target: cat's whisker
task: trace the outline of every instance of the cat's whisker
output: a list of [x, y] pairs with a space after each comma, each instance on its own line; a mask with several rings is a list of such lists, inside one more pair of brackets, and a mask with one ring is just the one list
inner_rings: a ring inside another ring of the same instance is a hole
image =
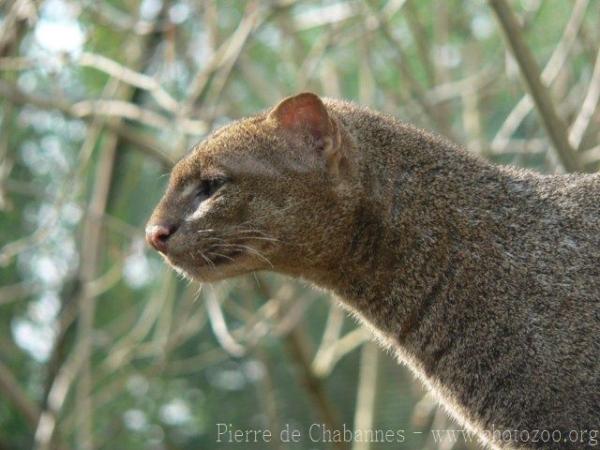
[[260, 287], [260, 283], [257, 275], [255, 271], [254, 272], [253, 270], [252, 275], [256, 283], [257, 287]]
[[269, 264], [272, 269], [274, 266], [270, 260], [260, 252], [256, 249], [250, 246], [241, 244], [217, 244], [217, 248], [218, 247], [241, 248], [255, 255], [263, 260]]
[[204, 240], [219, 241], [225, 241], [225, 239], [217, 237], [210, 236], [212, 237], [207, 237], [203, 238]]
[[[241, 238], [239, 239], [261, 240], [273, 242], [282, 242], [281, 240], [273, 237], [269, 236], [264, 232], [254, 228], [245, 228], [242, 226], [237, 226], [231, 230], [222, 234], [226, 238], [231, 240], [232, 239]], [[202, 238], [211, 241], [221, 241], [225, 242], [227, 240], [221, 237], [213, 236], [209, 236]], [[205, 230], [198, 230], [198, 233], [201, 234], [208, 232], [213, 232], [215, 229], [207, 229]], [[253, 234], [253, 236], [246, 236], [249, 234]]]
[[278, 242], [282, 242], [281, 240], [274, 238], [265, 237], [257, 236], [251, 236], [249, 237], [245, 237], [245, 239], [263, 240], [267, 241]]
[[234, 260], [232, 257], [219, 253], [212, 251], [211, 252], [207, 252], [207, 255], [214, 255], [220, 257], [225, 258], [231, 261], [235, 261]]
[[217, 248], [223, 247], [237, 247], [240, 245], [233, 243], [217, 243], [219, 244], [215, 244], [216, 249]]
[[256, 249], [250, 246], [244, 245], [239, 245], [239, 247], [243, 248], [252, 253], [263, 260], [268, 264], [269, 264], [271, 268], [274, 268], [274, 266], [270, 260], [260, 252]]
[[200, 255], [207, 263], [208, 264], [214, 269], [216, 268], [214, 263], [209, 257], [205, 256], [203, 252], [200, 251]]
[[259, 236], [229, 236], [230, 241], [238, 239], [239, 240], [260, 240], [272, 242], [282, 242], [281, 240], [274, 238]]
[[260, 235], [266, 236], [266, 233], [261, 231], [257, 229], [249, 228], [243, 228], [237, 227], [232, 230], [232, 234], [235, 233], [241, 234], [244, 233], [254, 233]]

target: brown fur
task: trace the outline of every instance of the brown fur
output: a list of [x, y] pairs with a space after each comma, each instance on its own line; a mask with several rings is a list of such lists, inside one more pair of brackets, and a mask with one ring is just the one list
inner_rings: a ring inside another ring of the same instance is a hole
[[[285, 100], [269, 113], [241, 120], [219, 130], [200, 144], [174, 168], [167, 192], [148, 223], [180, 226], [168, 240], [167, 261], [193, 278], [211, 282], [252, 271], [267, 270], [304, 278], [333, 292], [378, 334], [441, 400], [451, 413], [486, 440], [485, 431], [504, 430], [586, 431], [597, 437], [600, 429], [600, 179], [597, 175], [544, 176], [512, 168], [493, 166], [439, 138], [378, 113], [342, 101], [320, 99], [310, 93]], [[212, 176], [226, 176], [231, 181], [200, 206], [193, 195], [180, 197], [186, 186]], [[496, 448], [595, 448], [590, 440], [576, 443], [490, 442]], [[206, 211], [194, 220], [183, 219], [199, 207]]]

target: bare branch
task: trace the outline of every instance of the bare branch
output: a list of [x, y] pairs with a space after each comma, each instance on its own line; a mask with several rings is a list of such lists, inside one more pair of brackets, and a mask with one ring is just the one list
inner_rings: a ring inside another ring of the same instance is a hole
[[170, 122], [167, 118], [155, 112], [141, 107], [133, 103], [121, 100], [86, 100], [75, 103], [70, 109], [77, 118], [84, 118], [90, 116], [102, 116], [124, 118], [138, 121], [146, 125], [158, 128], [168, 127]]
[[[194, 108], [198, 99], [205, 95], [211, 81], [215, 78], [218, 72], [222, 72], [218, 82], [215, 87], [213, 96], [211, 100], [214, 104], [216, 98], [224, 87], [231, 71], [249, 37], [259, 24], [264, 20], [265, 16], [260, 14], [260, 6], [257, 1], [248, 2], [245, 15], [234, 32], [213, 54], [210, 60], [195, 76], [191, 83], [186, 96], [179, 111], [178, 117], [183, 118], [189, 115]], [[184, 136], [181, 137], [175, 146], [177, 155], [184, 151], [186, 143]]]
[[473, 74], [461, 79], [439, 84], [428, 90], [426, 94], [427, 99], [433, 104], [447, 101], [466, 94], [471, 94], [488, 87], [493, 83], [497, 81], [497, 67], [487, 67], [473, 73]]
[[2, 57], [0, 60], [0, 71], [19, 71], [31, 68], [35, 66], [35, 63], [32, 59], [24, 57]]
[[219, 301], [214, 291], [210, 291], [206, 296], [206, 305], [211, 326], [217, 340], [224, 350], [232, 356], [237, 357], [243, 356], [246, 352], [245, 348], [238, 343], [229, 332]]
[[[21, 105], [31, 105], [44, 110], [56, 110], [72, 118], [81, 118], [88, 121], [98, 117], [93, 111], [83, 117], [80, 117], [73, 109], [71, 104], [62, 101], [58, 99], [48, 99], [23, 92], [17, 85], [0, 80], [0, 95], [6, 98], [13, 103]], [[116, 134], [121, 138], [135, 146], [139, 150], [143, 152], [154, 159], [167, 169], [171, 168], [174, 163], [174, 159], [164, 153], [163, 149], [156, 144], [156, 139], [152, 139], [136, 131], [132, 127], [119, 123], [112, 123], [108, 122], [104, 124], [108, 129]]]
[[[312, 370], [308, 351], [304, 337], [299, 328], [295, 327], [288, 333], [284, 339], [287, 347], [291, 356], [297, 365], [299, 374], [303, 386], [318, 409], [322, 419], [329, 429], [334, 430], [340, 430], [337, 411], [328, 397], [325, 387], [320, 379], [316, 376]], [[262, 277], [258, 277], [259, 282], [256, 289], [261, 296], [265, 300], [273, 297], [269, 289], [267, 281]], [[334, 447], [339, 450], [344, 450], [349, 447], [343, 442], [336, 442]], [[287, 289], [287, 295], [292, 295], [293, 291]]]
[[5, 16], [0, 31], [0, 57], [2, 57], [20, 40], [20, 36], [29, 23], [33, 23], [37, 18], [37, 10], [40, 0], [16, 0], [12, 5], [10, 9]]
[[[577, 0], [574, 6], [570, 17], [565, 27], [561, 38], [559, 42], [545, 66], [541, 74], [541, 80], [544, 85], [549, 86], [553, 83], [560, 73], [567, 59], [569, 53], [575, 44], [578, 33], [584, 21], [585, 15], [589, 0]], [[525, 95], [519, 100], [505, 120], [493, 139], [491, 145], [492, 149], [499, 151], [508, 144], [511, 137], [524, 119], [534, 106], [532, 99], [529, 95]]]
[[332, 343], [331, 356], [328, 361], [328, 365], [319, 367], [319, 372], [315, 372], [315, 375], [324, 378], [328, 376], [341, 358], [359, 347], [364, 343], [370, 340], [370, 334], [364, 327], [358, 327], [352, 331], [349, 332], [339, 339]]
[[295, 31], [300, 31], [322, 26], [327, 25], [329, 26], [336, 25], [357, 15], [357, 11], [348, 3], [342, 1], [325, 6], [319, 9], [317, 14], [314, 10], [298, 14], [294, 18]]
[[160, 24], [143, 20], [137, 20], [121, 10], [112, 6], [109, 2], [92, 0], [85, 0], [85, 8], [95, 13], [100, 22], [108, 24], [109, 26], [122, 31], [133, 32], [139, 35], [147, 35], [161, 28]]
[[542, 84], [539, 68], [531, 51], [524, 41], [518, 21], [506, 0], [488, 0], [497, 18], [506, 39], [519, 66], [524, 82], [532, 97], [542, 120], [544, 126], [557, 153], [559, 159], [566, 171], [571, 172], [583, 170], [574, 151], [568, 140], [566, 125], [557, 113], [547, 88]]
[[190, 112], [199, 97], [201, 97], [214, 74], [220, 69], [231, 65], [237, 58], [251, 33], [255, 28], [259, 22], [259, 6], [257, 2], [250, 2], [247, 8], [247, 13], [237, 28], [227, 41], [220, 46], [206, 66], [197, 74], [190, 86], [187, 97], [182, 109], [181, 114], [186, 115]]
[[587, 164], [596, 163], [597, 167], [598, 166], [598, 162], [600, 162], [600, 145], [599, 145], [587, 150], [582, 153], [581, 154], [582, 161]]
[[112, 345], [111, 350], [107, 357], [100, 366], [103, 371], [110, 373], [125, 365], [130, 360], [137, 345], [139, 345], [150, 332], [157, 320], [165, 303], [165, 299], [172, 294], [173, 286], [173, 273], [165, 271], [160, 285], [161, 287], [145, 305], [144, 310], [140, 313], [136, 313], [137, 321], [131, 326], [129, 332]]
[[56, 426], [59, 413], [63, 406], [66, 398], [84, 360], [84, 355], [80, 341], [70, 354], [69, 359], [61, 367], [50, 388], [46, 408], [41, 414], [34, 436], [34, 450], [50, 450], [52, 439], [56, 431]]
[[168, 111], [174, 113], [177, 111], [179, 104], [169, 93], [165, 91], [155, 79], [147, 75], [137, 72], [130, 68], [122, 65], [117, 62], [102, 55], [95, 54], [88, 52], [83, 52], [78, 61], [78, 65], [92, 67], [133, 86], [145, 90], [149, 91], [159, 105]]
[[338, 341], [341, 333], [344, 321], [344, 312], [337, 305], [330, 305], [329, 313], [321, 341], [312, 363], [312, 371], [320, 377], [323, 373], [327, 373], [334, 356], [334, 345], [336, 341]]
[[[354, 418], [354, 431], [361, 431], [365, 433], [373, 429], [374, 420], [376, 409], [376, 399], [377, 387], [379, 350], [373, 342], [363, 345], [360, 363], [359, 374], [359, 380]], [[352, 450], [369, 450], [371, 447], [371, 442], [367, 439], [363, 440], [357, 440], [353, 443]]]
[[[395, 35], [388, 22], [388, 18], [378, 11], [371, 0], [367, 2], [372, 12], [373, 23], [381, 32], [383, 36], [390, 44], [397, 56], [393, 61], [402, 75], [409, 89], [413, 94], [415, 100], [420, 106], [428, 117], [434, 122], [438, 130], [457, 143], [461, 141], [455, 136], [447, 117], [442, 115], [438, 107], [434, 107], [429, 100], [424, 89], [413, 72], [408, 63], [408, 57], [403, 47], [402, 43]], [[404, 4], [402, 1], [400, 6]]]
[[426, 31], [423, 27], [420, 20], [413, 0], [407, 0], [405, 9], [407, 21], [414, 41], [416, 45], [417, 53], [428, 79], [429, 86], [432, 86], [436, 84], [436, 72], [435, 67], [431, 58], [431, 50], [429, 46], [429, 42]]
[[44, 289], [44, 286], [36, 282], [28, 281], [26, 282], [22, 282], [15, 284], [0, 287], [0, 306], [14, 301], [41, 291]]
[[[158, 113], [141, 107], [133, 103], [120, 100], [85, 100], [72, 105], [71, 110], [76, 118], [85, 118], [89, 116], [102, 116], [124, 118], [138, 121], [143, 124], [154, 127], [158, 129], [168, 129], [174, 126], [172, 121]], [[190, 119], [180, 120], [179, 124], [182, 131], [189, 134], [197, 135], [204, 134], [207, 129], [205, 121], [195, 121]]]
[[22, 389], [19, 383], [8, 367], [7, 368], [1, 360], [0, 362], [0, 390], [5, 398], [11, 402], [24, 417], [31, 428], [35, 428], [37, 424], [40, 413], [38, 406], [34, 403]]
[[[78, 277], [82, 284], [81, 294], [78, 299], [79, 311], [77, 334], [82, 360], [82, 371], [77, 387], [76, 405], [80, 427], [78, 431], [79, 444], [82, 449], [90, 449], [94, 448], [93, 439], [93, 403], [91, 398], [93, 386], [91, 363], [93, 347], [94, 324], [96, 299], [89, 287], [97, 276], [101, 246], [101, 223], [94, 218], [103, 215], [107, 208], [110, 189], [112, 184], [118, 139], [115, 135], [110, 135], [103, 143], [100, 153], [95, 175], [94, 184], [89, 205], [90, 215], [86, 216], [83, 224], [81, 258]], [[91, 140], [95, 140], [99, 137], [92, 128], [88, 135]]]
[[579, 147], [587, 130], [591, 120], [600, 100], [600, 50], [599, 48], [592, 75], [586, 95], [580, 110], [571, 128], [569, 135], [569, 143], [575, 148]]

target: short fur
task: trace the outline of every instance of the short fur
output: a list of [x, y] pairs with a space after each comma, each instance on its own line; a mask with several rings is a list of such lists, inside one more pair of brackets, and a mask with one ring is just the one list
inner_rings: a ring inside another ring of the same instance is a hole
[[[493, 430], [561, 431], [564, 439], [572, 429], [598, 435], [600, 428], [600, 175], [567, 175], [545, 176], [518, 169], [491, 165], [442, 139], [389, 117], [343, 101], [325, 99], [306, 93], [283, 101], [271, 111], [227, 125], [196, 146], [173, 170], [169, 186], [149, 223], [179, 226], [168, 240], [165, 255], [169, 262], [196, 280], [213, 281], [257, 270], [270, 270], [307, 279], [337, 295], [344, 304], [370, 325], [426, 385], [436, 393], [448, 410], [494, 448], [596, 448], [591, 440], [575, 443], [519, 442], [488, 439]], [[225, 177], [230, 181], [201, 205], [192, 196], [180, 194], [206, 177]], [[183, 219], [198, 208], [205, 209], [193, 219]]]

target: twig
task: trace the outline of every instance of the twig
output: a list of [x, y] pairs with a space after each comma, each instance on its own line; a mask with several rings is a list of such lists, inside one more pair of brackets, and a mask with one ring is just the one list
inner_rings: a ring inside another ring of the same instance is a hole
[[35, 430], [40, 414], [39, 407], [35, 404], [21, 388], [19, 383], [8, 367], [7, 368], [1, 360], [0, 362], [0, 390], [5, 398], [13, 404], [26, 420], [29, 426]]
[[[71, 107], [71, 112], [78, 118], [85, 118], [89, 116], [102, 116], [122, 118], [134, 120], [146, 125], [160, 129], [167, 129], [172, 126], [172, 122], [164, 116], [151, 110], [143, 108], [136, 104], [130, 102], [119, 100], [86, 100], [75, 103]], [[186, 118], [177, 118], [177, 124], [183, 132], [187, 134], [198, 135], [205, 133], [207, 129], [207, 124], [203, 121], [199, 121]]]
[[[570, 17], [565, 27], [561, 38], [541, 73], [541, 80], [544, 85], [550, 86], [561, 72], [567, 59], [568, 55], [576, 41], [577, 35], [583, 24], [589, 0], [577, 0], [574, 6]], [[491, 147], [496, 151], [502, 150], [508, 143], [511, 137], [524, 119], [534, 106], [532, 99], [529, 95], [525, 95], [515, 105], [497, 132], [491, 143]]]
[[[299, 327], [295, 327], [285, 336], [284, 340], [291, 356], [297, 365], [302, 383], [307, 392], [317, 408], [325, 425], [332, 431], [341, 429], [338, 419], [338, 414], [328, 397], [324, 386], [321, 381], [312, 371], [310, 359], [304, 338], [299, 329]], [[268, 283], [264, 278], [257, 275], [259, 282], [256, 288], [264, 300], [274, 297], [269, 293]], [[334, 447], [340, 450], [348, 450], [348, 445], [344, 442], [334, 442]]]
[[595, 163], [597, 164], [600, 159], [600, 145], [599, 145], [584, 151], [581, 155], [582, 161], [587, 164], [591, 163]]
[[426, 426], [429, 421], [431, 415], [438, 405], [438, 402], [434, 396], [431, 392], [426, 392], [421, 398], [413, 407], [410, 420], [412, 425], [418, 429], [422, 429]]
[[[309, 356], [302, 336], [296, 327], [285, 338], [285, 342], [290, 354], [296, 363], [299, 370], [299, 374], [302, 380], [303, 385], [317, 407], [324, 422], [328, 429], [332, 431], [341, 429], [338, 419], [338, 415], [328, 397], [320, 379], [314, 375], [311, 369]], [[333, 442], [334, 447], [341, 450], [348, 449], [347, 442]]]
[[81, 342], [78, 343], [70, 354], [69, 359], [62, 365], [49, 390], [46, 408], [41, 412], [34, 436], [34, 450], [50, 450], [52, 439], [56, 431], [56, 426], [58, 418], [58, 414], [62, 408], [68, 393], [78, 373], [83, 362], [84, 353], [82, 350]]
[[221, 45], [207, 65], [197, 74], [190, 86], [187, 97], [183, 105], [181, 114], [186, 115], [191, 111], [197, 101], [203, 94], [214, 74], [220, 69], [228, 65], [238, 57], [251, 32], [254, 30], [258, 22], [259, 6], [256, 2], [251, 2], [247, 8], [247, 14], [242, 20], [237, 28], [227, 41]]
[[[81, 117], [73, 111], [72, 105], [59, 99], [49, 99], [24, 92], [15, 84], [0, 80], [0, 95], [12, 102], [21, 105], [31, 105], [44, 110], [56, 110], [70, 117], [90, 121], [98, 117], [92, 112], [88, 115]], [[174, 159], [166, 154], [161, 147], [156, 144], [156, 139], [152, 139], [134, 130], [133, 128], [122, 123], [111, 123], [109, 122], [105, 124], [106, 128], [118, 135], [120, 138], [132, 144], [137, 149], [143, 152], [148, 156], [160, 163], [165, 169], [170, 169], [174, 163]]]
[[169, 93], [165, 91], [155, 79], [142, 73], [137, 72], [132, 69], [104, 56], [88, 52], [83, 52], [77, 62], [82, 66], [92, 67], [133, 86], [141, 89], [149, 91], [159, 105], [168, 111], [174, 113], [177, 111], [179, 104]]
[[600, 50], [599, 48], [597, 55], [592, 75], [585, 98], [578, 114], [572, 125], [569, 135], [569, 143], [575, 148], [579, 148], [600, 99]]
[[237, 342], [229, 332], [219, 301], [216, 297], [214, 291], [209, 291], [206, 296], [206, 306], [211, 327], [218, 342], [227, 353], [235, 357], [241, 357], [246, 353], [246, 349]]
[[434, 86], [436, 83], [436, 73], [434, 65], [431, 58], [431, 50], [429, 46], [429, 40], [426, 31], [423, 27], [419, 19], [414, 0], [407, 0], [405, 8], [407, 21], [414, 41], [415, 42], [418, 56], [425, 71], [428, 81], [429, 86]]
[[77, 338], [81, 345], [80, 350], [82, 354], [82, 371], [77, 388], [76, 406], [80, 425], [78, 436], [79, 446], [83, 449], [94, 449], [93, 438], [93, 405], [92, 401], [93, 383], [91, 371], [92, 346], [93, 342], [95, 309], [96, 299], [90, 289], [90, 285], [97, 276], [101, 245], [101, 224], [94, 217], [102, 216], [107, 209], [109, 194], [112, 183], [118, 140], [115, 136], [111, 135], [104, 141], [96, 171], [94, 185], [89, 207], [90, 214], [85, 218], [82, 236], [81, 263], [78, 277], [82, 284], [82, 291], [78, 300], [79, 308], [79, 315], [77, 331]]
[[393, 50], [397, 53], [397, 57], [393, 60], [402, 75], [415, 99], [428, 117], [435, 123], [438, 130], [455, 142], [459, 142], [452, 129], [447, 117], [440, 114], [440, 109], [431, 104], [426, 94], [425, 90], [415, 76], [408, 64], [408, 58], [401, 42], [394, 34], [390, 27], [386, 17], [383, 16], [381, 12], [377, 10], [371, 0], [366, 3], [371, 9], [373, 18], [375, 23], [385, 39], [389, 42]]
[[33, 281], [27, 281], [25, 282], [21, 282], [14, 284], [0, 287], [0, 305], [4, 305], [24, 297], [43, 291], [46, 287], [41, 284]]
[[80, 101], [71, 106], [71, 110], [76, 118], [84, 118], [88, 116], [102, 116], [122, 118], [138, 121], [143, 124], [160, 129], [166, 127], [170, 124], [169, 120], [163, 116], [153, 111], [141, 107], [128, 101], [106, 99], [108, 100], [86, 100]]
[[219, 70], [219, 76], [215, 77], [211, 89], [206, 98], [206, 104], [211, 108], [209, 115], [211, 119], [215, 116], [216, 107], [218, 100], [229, 81], [233, 69], [238, 60], [243, 49], [251, 35], [265, 20], [267, 14], [260, 14], [259, 6], [258, 2], [253, 2], [248, 5], [249, 13], [247, 17], [243, 22], [248, 21], [248, 28], [244, 29], [244, 34], [240, 34], [238, 42], [234, 41], [229, 48], [227, 58], [223, 60], [223, 64]]
[[92, 0], [86, 0], [84, 4], [84, 8], [91, 10], [102, 22], [107, 24], [112, 28], [123, 31], [129, 32], [133, 32], [139, 35], [147, 35], [162, 29], [162, 24], [136, 19], [125, 12], [113, 6], [108, 2]]
[[[354, 430], [366, 433], [373, 429], [374, 418], [376, 409], [376, 401], [378, 370], [378, 364], [379, 350], [374, 343], [371, 342], [363, 346], [360, 363], [359, 374], [359, 382], [357, 390], [357, 395], [354, 419]], [[362, 440], [358, 439], [353, 443], [352, 450], [369, 450], [372, 442], [367, 439]]]
[[112, 373], [120, 367], [126, 365], [135, 349], [136, 345], [139, 345], [150, 332], [160, 314], [166, 298], [173, 293], [173, 274], [166, 270], [160, 284], [161, 288], [152, 297], [145, 305], [144, 309], [139, 313], [136, 314], [137, 320], [128, 333], [112, 345], [111, 350], [104, 361], [98, 366], [103, 372]]
[[333, 359], [334, 353], [334, 345], [339, 339], [342, 329], [344, 321], [344, 313], [338, 306], [332, 305], [330, 307], [329, 313], [321, 341], [312, 363], [312, 371], [320, 377], [323, 373], [327, 373]]
[[473, 73], [461, 79], [439, 84], [433, 87], [426, 92], [426, 96], [430, 103], [434, 104], [448, 101], [466, 94], [471, 94], [488, 87], [493, 83], [497, 81], [497, 75], [498, 69], [494, 64], [490, 67], [487, 67]]
[[519, 66], [523, 80], [533, 99], [544, 126], [557, 153], [558, 158], [566, 171], [571, 172], [581, 171], [582, 167], [577, 158], [574, 150], [568, 140], [566, 125], [558, 115], [552, 102], [549, 92], [540, 79], [540, 70], [531, 51], [524, 41], [517, 19], [506, 0], [488, 0], [502, 29], [506, 40]]
[[359, 327], [349, 332], [339, 339], [332, 343], [331, 356], [326, 367], [325, 365], [319, 367], [319, 372], [315, 372], [316, 375], [322, 378], [326, 378], [331, 372], [339, 360], [344, 356], [357, 348], [370, 339], [370, 335], [368, 331], [362, 327]]
[[309, 82], [313, 77], [320, 62], [332, 44], [336, 41], [337, 27], [334, 25], [324, 33], [322, 37], [315, 42], [307, 53], [306, 57], [300, 65], [298, 72], [298, 78], [297, 85], [299, 89], [307, 89], [309, 85]]
[[358, 13], [354, 7], [353, 9], [351, 4], [340, 0], [339, 2], [324, 6], [319, 9], [317, 14], [316, 11], [312, 10], [297, 14], [294, 18], [294, 27], [295, 31], [302, 31], [316, 27], [337, 25], [341, 22], [345, 21], [356, 16]]
[[[190, 114], [195, 107], [199, 99], [205, 96], [211, 81], [214, 79], [219, 71], [223, 70], [223, 80], [219, 81], [215, 91], [220, 94], [231, 71], [250, 35], [256, 28], [259, 22], [262, 22], [259, 16], [259, 5], [257, 1], [252, 1], [247, 5], [245, 15], [234, 32], [213, 54], [209, 62], [196, 74], [191, 83], [186, 96], [179, 110], [178, 118], [183, 118]], [[178, 156], [185, 151], [186, 141], [185, 136], [181, 135], [175, 146], [175, 151]], [[212, 110], [214, 114], [214, 104]], [[213, 102], [215, 98], [213, 95]]]
[[[472, 90], [466, 90], [462, 95], [462, 99], [463, 109], [462, 113], [464, 130], [466, 135], [469, 149], [480, 154], [488, 154], [487, 149], [484, 153], [484, 143], [480, 110], [480, 99], [478, 90], [474, 89]], [[467, 70], [472, 73], [480, 63], [479, 52], [476, 46], [468, 43], [465, 47], [463, 56]]]
[[27, 27], [29, 22], [33, 23], [37, 18], [37, 9], [41, 0], [15, 0], [10, 9], [5, 16], [0, 31], [0, 57], [4, 57], [16, 43], [20, 41], [20, 36]]
[[[260, 362], [266, 367], [265, 373], [261, 378], [259, 382], [255, 383], [257, 391], [257, 396], [261, 404], [261, 410], [265, 412], [271, 430], [281, 430], [281, 419], [282, 415], [277, 400], [277, 393], [276, 384], [273, 379], [272, 373], [272, 365], [268, 353], [261, 348], [257, 348], [253, 351]], [[271, 448], [275, 450], [282, 450], [286, 448], [281, 439], [272, 439], [270, 443]]]

